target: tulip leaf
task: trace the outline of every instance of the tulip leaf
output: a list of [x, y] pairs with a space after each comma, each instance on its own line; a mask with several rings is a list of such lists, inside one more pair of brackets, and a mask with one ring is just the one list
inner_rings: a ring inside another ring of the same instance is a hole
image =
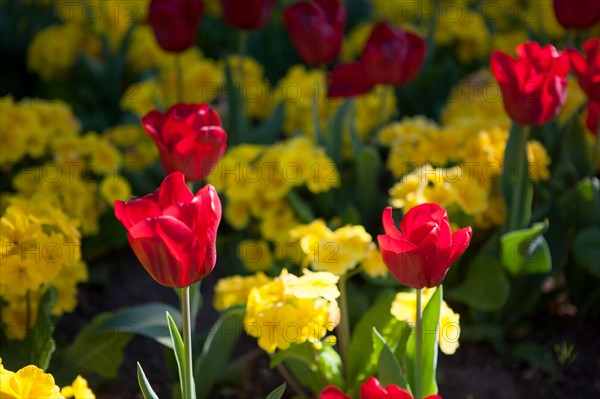
[[507, 220], [505, 226], [505, 231], [511, 231], [524, 228], [529, 225], [531, 218], [533, 194], [533, 186], [529, 174], [529, 167], [527, 159], [526, 148], [529, 127], [519, 126], [517, 123], [513, 122], [505, 149], [501, 182], [502, 193], [507, 205]]
[[222, 371], [229, 362], [230, 356], [243, 330], [243, 320], [246, 308], [239, 306], [229, 308], [222, 313], [220, 317], [210, 330], [200, 355], [196, 358], [195, 363], [193, 368], [195, 381], [199, 381], [196, 387], [196, 393], [198, 398], [202, 398], [206, 397], [223, 372]]
[[378, 377], [383, 387], [391, 384], [399, 386], [404, 389], [408, 389], [408, 385], [405, 377], [398, 360], [384, 339], [374, 326], [373, 329], [373, 352], [380, 353], [378, 361]]
[[180, 334], [177, 326], [167, 310], [166, 315], [169, 331], [171, 337], [173, 349], [178, 369], [178, 373], [180, 382], [180, 386], [182, 390], [182, 396], [183, 398], [184, 376], [184, 347], [182, 338]]
[[600, 278], [600, 228], [597, 226], [593, 227], [590, 227], [580, 231], [575, 238], [573, 245], [573, 253], [576, 264], [595, 276]]
[[233, 72], [230, 64], [226, 63], [225, 68], [227, 99], [228, 108], [230, 112], [229, 125], [228, 146], [232, 147], [249, 138], [243, 135], [250, 130], [247, 118], [244, 111], [244, 100], [241, 86], [236, 84], [233, 79]]
[[281, 398], [285, 392], [286, 387], [286, 383], [283, 383], [283, 384], [276, 388], [270, 393], [268, 395], [266, 398], [267, 399], [281, 399]]
[[504, 234], [500, 237], [501, 251], [501, 259], [504, 266], [514, 275], [526, 273], [545, 273], [551, 270], [551, 259], [548, 246], [542, 235], [548, 226], [548, 222], [541, 222], [535, 224], [529, 228], [512, 231]]
[[438, 353], [438, 346], [440, 318], [440, 310], [442, 302], [443, 292], [442, 286], [438, 286], [435, 292], [427, 304], [423, 312], [422, 323], [422, 337], [416, 337], [416, 333], [409, 337], [406, 350], [407, 366], [407, 374], [409, 385], [414, 389], [417, 377], [415, 373], [416, 343], [417, 339], [421, 339], [421, 376], [420, 380], [421, 392], [422, 397], [426, 397], [430, 395], [436, 394], [438, 390], [436, 380], [436, 369]]
[[360, 383], [376, 372], [378, 367], [381, 347], [376, 347], [373, 338], [373, 328], [376, 328], [378, 332], [392, 351], [396, 352], [398, 347], [404, 342], [403, 338], [410, 333], [406, 323], [400, 322], [390, 313], [391, 305], [395, 297], [395, 292], [387, 290], [380, 295], [376, 301], [362, 316], [354, 328], [348, 350], [348, 377], [345, 379], [351, 383], [347, 390], [350, 395], [357, 396]]
[[247, 141], [257, 144], [270, 144], [276, 141], [277, 138], [283, 124], [285, 113], [285, 106], [284, 102], [280, 102], [273, 111], [270, 117], [261, 124], [253, 129], [250, 136]]
[[144, 399], [158, 399], [158, 395], [154, 391], [151, 386], [139, 362], [137, 362], [137, 373], [138, 383], [142, 392]]
[[[361, 152], [356, 154], [357, 159], [356, 168], [356, 197], [358, 206], [364, 218], [365, 217], [370, 218], [373, 213], [371, 210], [373, 209], [379, 194], [379, 174], [382, 167], [382, 163], [378, 151], [373, 147], [369, 146], [363, 148]], [[363, 221], [364, 225], [367, 221]]]
[[482, 249], [475, 259], [470, 263], [464, 280], [456, 287], [448, 291], [447, 298], [464, 303], [475, 309], [485, 311], [491, 311], [500, 309], [507, 301], [510, 291], [510, 283], [506, 275], [502, 263], [495, 254], [497, 247], [497, 237], [492, 237]]
[[316, 218], [314, 213], [309, 204], [309, 203], [300, 196], [296, 190], [293, 189], [288, 192], [287, 197], [289, 203], [301, 222], [308, 223], [312, 222]]
[[[28, 330], [24, 340], [13, 340], [6, 342], [4, 336], [0, 342], [0, 346], [2, 349], [2, 360], [7, 369], [17, 370], [28, 365], [35, 365], [44, 370], [48, 368], [50, 359], [56, 348], [52, 335], [54, 328], [52, 321], [51, 310], [55, 303], [57, 294], [55, 289], [52, 287], [45, 292], [40, 301], [37, 312], [36, 324], [29, 330]], [[11, 324], [6, 323], [4, 327], [6, 331], [19, 329], [25, 326], [19, 323]], [[18, 335], [23, 332], [18, 330], [11, 332]]]
[[332, 122], [329, 126], [326, 141], [326, 151], [329, 156], [335, 163], [337, 168], [339, 169], [341, 165], [341, 160], [343, 145], [343, 136], [345, 128], [345, 123], [347, 115], [353, 108], [353, 100], [345, 100], [336, 112]]

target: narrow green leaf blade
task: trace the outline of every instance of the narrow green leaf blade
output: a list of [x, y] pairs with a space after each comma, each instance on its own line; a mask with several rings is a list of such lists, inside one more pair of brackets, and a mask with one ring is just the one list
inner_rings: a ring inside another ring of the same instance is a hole
[[[167, 310], [166, 315], [167, 321], [171, 338], [176, 361], [177, 363], [180, 385], [181, 389], [183, 390], [184, 383], [183, 379], [184, 377], [184, 350], [183, 341], [179, 332], [178, 328]], [[183, 397], [183, 391], [182, 392]]]
[[266, 399], [280, 399], [283, 395], [285, 391], [286, 387], [286, 384], [284, 383], [278, 387], [270, 393], [269, 394]]
[[378, 361], [378, 374], [379, 380], [384, 387], [391, 384], [397, 385], [407, 390], [407, 382], [397, 358], [387, 344], [385, 340], [374, 326], [373, 331], [373, 341], [374, 351], [380, 353]]
[[157, 393], [155, 393], [146, 377], [141, 365], [137, 361], [137, 373], [138, 383], [142, 392], [144, 399], [158, 399]]

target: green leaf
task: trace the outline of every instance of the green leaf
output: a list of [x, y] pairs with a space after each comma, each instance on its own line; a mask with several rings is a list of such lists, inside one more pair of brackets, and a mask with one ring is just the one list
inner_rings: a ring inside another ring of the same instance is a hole
[[510, 355], [515, 358], [522, 360], [539, 367], [551, 373], [554, 373], [558, 371], [558, 365], [551, 351], [535, 343], [516, 343], [510, 350]]
[[142, 392], [144, 399], [158, 399], [157, 393], [155, 393], [146, 377], [141, 365], [137, 361], [137, 373], [138, 383]]
[[287, 198], [292, 208], [300, 220], [301, 222], [308, 223], [312, 222], [316, 218], [314, 213], [309, 204], [300, 196], [296, 190], [292, 189], [287, 193]]
[[477, 256], [468, 267], [468, 270], [464, 280], [456, 287], [448, 291], [447, 298], [464, 303], [473, 308], [478, 310], [491, 311], [500, 309], [507, 301], [510, 291], [510, 283], [507, 277], [502, 264], [498, 258], [493, 254], [497, 248], [497, 237], [492, 237], [485, 245]]
[[229, 128], [228, 145], [232, 146], [236, 145], [245, 140], [244, 134], [249, 131], [249, 125], [244, 110], [244, 105], [243, 94], [241, 91], [241, 87], [233, 82], [233, 73], [229, 64], [230, 63], [225, 63], [226, 88], [227, 92], [227, 102], [230, 113], [229, 124]]
[[267, 399], [280, 399], [283, 395], [285, 391], [286, 387], [286, 384], [284, 383], [278, 387], [271, 392], [266, 398]]
[[281, 128], [283, 124], [285, 113], [285, 104], [281, 101], [276, 107], [269, 118], [260, 125], [253, 129], [248, 140], [249, 141], [255, 144], [270, 144], [276, 141], [279, 133], [281, 132]]
[[547, 229], [548, 225], [547, 221], [534, 224], [529, 228], [507, 232], [500, 237], [502, 262], [507, 269], [514, 275], [525, 273], [545, 273], [551, 270], [551, 259], [549, 249], [545, 240], [541, 235]]
[[40, 301], [37, 313], [36, 323], [33, 328], [28, 331], [25, 339], [21, 341], [15, 340], [8, 342], [2, 342], [2, 361], [7, 369], [17, 370], [29, 365], [35, 365], [44, 370], [48, 368], [51, 356], [54, 352], [56, 347], [52, 336], [54, 329], [52, 322], [51, 310], [55, 303], [56, 297], [56, 290], [52, 287], [45, 292]]
[[596, 227], [590, 227], [580, 231], [575, 238], [573, 245], [573, 253], [576, 264], [595, 276], [600, 278], [600, 227], [594, 226]]
[[357, 156], [356, 171], [356, 199], [363, 216], [370, 217], [372, 214], [371, 210], [374, 209], [374, 205], [378, 195], [379, 187], [379, 175], [382, 164], [378, 151], [373, 147], [364, 147]]
[[416, 334], [411, 335], [408, 341], [406, 350], [407, 366], [407, 375], [410, 386], [414, 389], [417, 376], [415, 374], [416, 339], [421, 338], [421, 394], [423, 398], [437, 393], [436, 372], [438, 349], [438, 343], [440, 316], [440, 311], [443, 294], [443, 287], [439, 285], [434, 294], [429, 301], [423, 312], [422, 324], [422, 328], [423, 337], [416, 337]]
[[573, 228], [579, 229], [587, 227], [591, 227], [600, 225], [600, 180], [596, 177], [582, 179], [574, 189], [561, 196], [559, 200], [559, 204], [563, 215], [566, 221], [570, 223]]
[[378, 298], [371, 308], [365, 312], [354, 328], [350, 343], [348, 347], [348, 376], [346, 379], [350, 384], [347, 390], [350, 395], [354, 395], [358, 394], [360, 383], [371, 375], [375, 374], [378, 366], [380, 353], [374, 350], [373, 332], [373, 328], [376, 328], [391, 350], [395, 352], [404, 336], [410, 334], [406, 324], [399, 321], [390, 313], [391, 305], [395, 297], [395, 293], [386, 289]]
[[243, 330], [243, 319], [245, 312], [245, 308], [240, 306], [230, 308], [224, 311], [219, 319], [211, 329], [204, 344], [202, 352], [195, 362], [194, 369], [194, 379], [199, 382], [196, 387], [197, 397], [202, 398], [206, 397], [221, 375], [222, 371], [229, 362], [229, 358]]
[[[169, 331], [171, 337], [173, 349], [178, 369], [178, 373], [180, 382], [180, 386], [182, 390], [184, 385], [184, 350], [183, 341], [180, 334], [177, 326], [167, 310], [166, 315]], [[183, 390], [181, 395], [183, 396]]]
[[337, 110], [332, 122], [329, 127], [326, 142], [326, 151], [329, 156], [335, 163], [339, 170], [341, 163], [341, 158], [343, 146], [343, 137], [346, 117], [350, 109], [352, 109], [353, 100], [347, 100]]
[[172, 342], [168, 324], [165, 318], [165, 310], [169, 313], [177, 326], [181, 326], [181, 314], [179, 310], [167, 304], [158, 302], [129, 307], [113, 312], [104, 313], [101, 323], [94, 326], [101, 332], [115, 332], [132, 333], [145, 336], [153, 339], [167, 347], [172, 348]]
[[398, 360], [387, 344], [385, 340], [377, 330], [374, 326], [373, 331], [373, 352], [380, 353], [378, 361], [378, 376], [382, 386], [386, 386], [392, 384], [400, 386], [404, 389], [408, 388], [407, 382]]

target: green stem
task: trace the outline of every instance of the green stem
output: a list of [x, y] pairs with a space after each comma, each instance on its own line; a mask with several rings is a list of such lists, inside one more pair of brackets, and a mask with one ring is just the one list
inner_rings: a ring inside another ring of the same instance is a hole
[[184, 381], [183, 394], [185, 399], [195, 399], [195, 389], [193, 381], [192, 362], [191, 324], [190, 309], [190, 294], [189, 296], [190, 287], [186, 286], [181, 289], [181, 297], [183, 329], [184, 361], [184, 365], [183, 370], [184, 374], [183, 383]]
[[177, 102], [183, 102], [184, 98], [184, 94], [183, 73], [181, 61], [181, 56], [178, 52], [175, 56], [175, 68], [176, 82], [177, 98]]
[[421, 385], [422, 377], [422, 319], [422, 290], [417, 288], [416, 292], [416, 337], [415, 370], [415, 380], [414, 395], [415, 399], [421, 399], [421, 393], [422, 389]]
[[[529, 221], [527, 215], [530, 214], [531, 203], [525, 203], [530, 194], [529, 171], [527, 157], [527, 143], [529, 138], [530, 130], [529, 126], [521, 126], [514, 122], [513, 123], [506, 146], [503, 165], [502, 188], [504, 196], [509, 212], [506, 226], [507, 232], [517, 230], [528, 225]], [[529, 207], [529, 212], [525, 209]]]
[[341, 355], [345, 368], [349, 367], [348, 366], [347, 348], [349, 344], [350, 336], [349, 320], [347, 300], [346, 283], [346, 276], [341, 276], [339, 280], [338, 285], [340, 293], [340, 306], [341, 316], [340, 314], [339, 332], [338, 336]]

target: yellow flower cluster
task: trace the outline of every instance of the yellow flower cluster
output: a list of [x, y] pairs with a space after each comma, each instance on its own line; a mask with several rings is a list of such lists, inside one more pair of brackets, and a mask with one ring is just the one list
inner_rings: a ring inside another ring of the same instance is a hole
[[[325, 71], [318, 69], [307, 70], [305, 66], [297, 65], [291, 67], [275, 88], [275, 101], [285, 103], [284, 133], [291, 135], [300, 132], [312, 138], [315, 138], [315, 117], [318, 121], [319, 128], [323, 133], [327, 131], [328, 124], [332, 119], [342, 103], [340, 99], [330, 99], [326, 97], [327, 92]], [[374, 128], [387, 121], [394, 115], [396, 108], [396, 98], [392, 87], [377, 86], [370, 92], [355, 98], [354, 122], [359, 137], [364, 140]], [[350, 143], [350, 131], [345, 131], [344, 136], [344, 142], [347, 153]]]
[[[225, 62], [230, 66], [233, 81], [239, 90], [239, 95], [243, 101], [244, 105], [244, 110], [247, 116], [253, 119], [262, 120], [269, 116], [273, 108], [273, 95], [268, 81], [264, 76], [264, 68], [259, 62], [250, 57], [246, 56], [242, 59], [237, 55], [229, 56]], [[228, 93], [228, 95], [236, 95], [233, 93]]]
[[118, 148], [122, 155], [123, 168], [135, 171], [141, 171], [155, 162], [158, 158], [158, 151], [153, 140], [139, 124], [132, 125], [117, 125], [108, 129], [103, 132], [102, 137]]
[[[455, 312], [447, 305], [445, 301], [442, 301], [440, 312], [440, 320], [438, 328], [438, 337], [440, 350], [444, 353], [448, 355], [454, 354], [459, 346], [460, 328], [459, 320], [461, 316]], [[414, 324], [416, 321], [416, 297], [414, 292], [401, 292], [396, 295], [391, 307], [391, 314], [398, 320]], [[431, 288], [429, 289], [424, 289], [422, 293], [422, 309], [423, 311], [436, 290]]]
[[56, 384], [53, 376], [34, 365], [26, 366], [16, 372], [5, 369], [0, 358], [0, 397], [8, 399], [36, 398], [61, 399], [95, 399], [95, 395], [89, 387], [87, 382], [82, 376], [77, 376], [73, 383], [60, 389]]
[[334, 231], [330, 230], [322, 219], [318, 219], [307, 225], [301, 225], [290, 231], [291, 239], [299, 242], [301, 249], [305, 256], [303, 262], [305, 266], [309, 264], [316, 270], [329, 272], [339, 276], [343, 276], [367, 258], [373, 250], [371, 237], [365, 230], [363, 226], [355, 225], [347, 225], [339, 228]]
[[326, 155], [322, 148], [315, 147], [308, 138], [301, 136], [279, 142], [269, 146], [243, 144], [229, 150], [216, 166], [208, 178], [208, 182], [214, 186], [219, 192], [223, 192], [227, 200], [224, 212], [225, 218], [232, 227], [243, 230], [248, 224], [251, 216], [259, 220], [259, 230], [264, 239], [284, 244], [288, 239], [288, 230], [298, 224], [294, 212], [286, 198], [288, 194], [294, 187], [306, 186], [311, 193], [325, 192], [340, 185], [340, 177], [335, 165]]
[[340, 294], [336, 285], [339, 278], [331, 273], [323, 272], [315, 273], [305, 270], [304, 275], [300, 277], [290, 274], [284, 269], [281, 274], [272, 281], [251, 290], [248, 297], [244, 322], [244, 327], [247, 334], [258, 339], [258, 345], [269, 353], [274, 353], [277, 349], [285, 350], [295, 343], [309, 342], [318, 347], [328, 331], [332, 331], [339, 324], [340, 312], [336, 299]]
[[132, 84], [125, 92], [121, 100], [121, 108], [134, 113], [139, 116], [143, 116], [153, 109], [165, 109], [178, 102], [195, 103], [212, 102], [219, 96], [224, 86], [225, 79], [224, 70], [222, 63], [203, 57], [202, 53], [196, 48], [193, 47], [179, 55], [181, 58], [180, 63], [186, 67], [182, 70], [181, 100], [177, 80], [178, 73], [174, 62], [166, 62], [160, 70], [160, 74], [156, 77]]
[[[442, 113], [441, 126], [421, 116], [411, 117], [385, 127], [380, 131], [379, 140], [383, 145], [391, 147], [388, 165], [394, 176], [402, 179], [390, 189], [391, 205], [406, 210], [425, 202], [438, 202], [441, 206], [457, 209], [474, 218], [478, 227], [485, 228], [500, 225], [504, 222], [504, 205], [498, 187], [510, 121], [503, 108], [498, 88], [487, 72], [479, 72], [468, 78], [452, 90], [448, 104]], [[531, 139], [527, 147], [530, 175], [533, 181], [550, 179], [550, 159], [541, 143]]]
[[253, 288], [262, 286], [272, 281], [273, 280], [261, 272], [255, 274], [250, 276], [241, 276], [237, 275], [220, 279], [215, 286], [215, 291], [213, 303], [214, 308], [218, 311], [222, 311], [230, 307], [238, 305], [245, 305], [247, 301], [249, 293]]
[[5, 325], [5, 332], [10, 339], [24, 339], [29, 328], [35, 325], [39, 300], [51, 285], [57, 289], [58, 296], [51, 312], [56, 315], [72, 311], [76, 306], [77, 283], [87, 280], [87, 271], [85, 263], [81, 260], [80, 237], [76, 222], [42, 196], [37, 196], [30, 201], [16, 197], [12, 198], [11, 203], [0, 219], [0, 296], [8, 304], [2, 307], [2, 320]]
[[268, 242], [261, 240], [251, 240], [247, 239], [239, 242], [238, 247], [238, 253], [243, 263], [245, 269], [251, 272], [267, 271], [272, 267], [273, 260], [270, 248]]

